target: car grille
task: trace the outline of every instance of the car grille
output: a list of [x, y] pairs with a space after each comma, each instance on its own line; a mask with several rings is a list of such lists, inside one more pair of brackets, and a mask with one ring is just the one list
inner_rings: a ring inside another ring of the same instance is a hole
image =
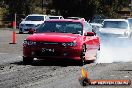
[[29, 27], [34, 27], [36, 25], [32, 24], [24, 24]]
[[57, 47], [60, 46], [58, 47], [62, 46], [62, 43], [54, 42], [36, 42], [37, 45], [42, 46], [52, 46]]
[[62, 43], [52, 42], [37, 42], [38, 45], [57, 45]]
[[[36, 43], [39, 48], [36, 52], [35, 55], [38, 56], [60, 56], [60, 48], [64, 49], [63, 48], [65, 47], [61, 44], [63, 43], [55, 42], [36, 42]], [[53, 52], [48, 51], [44, 52], [41, 51], [42, 48], [53, 49], [55, 49], [55, 51]]]

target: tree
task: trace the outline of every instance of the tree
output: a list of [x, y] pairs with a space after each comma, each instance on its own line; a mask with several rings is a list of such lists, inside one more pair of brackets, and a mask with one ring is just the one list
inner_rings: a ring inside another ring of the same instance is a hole
[[[48, 9], [55, 9], [56, 11], [56, 15], [63, 15], [65, 17], [70, 16], [74, 16], [83, 17], [87, 19], [91, 19], [95, 14], [102, 14], [108, 17], [118, 17], [116, 13], [124, 7], [128, 7], [129, 3], [130, 3], [129, 0], [52, 0], [53, 3], [45, 7]], [[44, 3], [41, 2], [44, 0], [1, 0], [0, 3], [0, 5], [6, 9], [6, 12], [8, 20], [12, 20], [14, 19], [13, 17], [15, 13], [20, 14], [24, 14], [26, 15], [34, 13], [45, 13], [41, 11]], [[50, 10], [48, 10], [49, 12], [50, 14]]]
[[117, 12], [122, 9], [122, 7], [126, 6], [127, 8], [129, 4], [129, 1], [127, 0], [53, 0], [53, 4], [55, 9], [56, 9], [58, 14], [66, 16], [78, 16], [83, 17], [87, 19], [88, 19], [92, 18], [94, 14], [102, 14], [108, 17], [112, 17], [117, 18], [118, 16]]

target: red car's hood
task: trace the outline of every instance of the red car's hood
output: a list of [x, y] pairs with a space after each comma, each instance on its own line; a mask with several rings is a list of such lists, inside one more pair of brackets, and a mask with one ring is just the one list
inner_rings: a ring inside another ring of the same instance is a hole
[[78, 37], [80, 37], [80, 35], [78, 34], [64, 33], [37, 33], [32, 35], [31, 35], [27, 37], [27, 40], [36, 41], [40, 41], [53, 42], [72, 42]]

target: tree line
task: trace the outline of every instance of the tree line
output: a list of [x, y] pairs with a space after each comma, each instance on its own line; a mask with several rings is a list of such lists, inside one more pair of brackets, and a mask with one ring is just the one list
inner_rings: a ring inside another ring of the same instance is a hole
[[[19, 15], [25, 15], [25, 16], [29, 14], [37, 13], [46, 14], [51, 14], [51, 9], [56, 11], [55, 12], [54, 15], [63, 15], [64, 17], [73, 16], [83, 17], [87, 19], [92, 19], [95, 14], [99, 14], [103, 15], [107, 17], [110, 17], [117, 18], [118, 16], [117, 12], [121, 10], [121, 9], [125, 7], [129, 7], [130, 0], [50, 0], [53, 2], [49, 3], [44, 3], [45, 0], [2, 0], [0, 2], [0, 9], [3, 9], [1, 10], [0, 10], [4, 17], [2, 18], [5, 19], [11, 20], [15, 19], [13, 17], [15, 13]], [[49, 0], [46, 0], [47, 1]]]

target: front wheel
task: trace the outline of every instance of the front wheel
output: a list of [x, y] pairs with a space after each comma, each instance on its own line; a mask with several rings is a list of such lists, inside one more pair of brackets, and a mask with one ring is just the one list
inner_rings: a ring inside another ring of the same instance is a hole
[[81, 64], [82, 66], [85, 65], [85, 58], [86, 48], [84, 44], [82, 47], [81, 57], [80, 55], [81, 60]]
[[23, 34], [23, 32], [19, 31], [19, 34]]
[[32, 34], [36, 31], [34, 29], [30, 29], [28, 33], [31, 34]]
[[33, 60], [33, 58], [29, 57], [23, 57], [23, 63], [27, 65], [28, 64], [32, 64]]

